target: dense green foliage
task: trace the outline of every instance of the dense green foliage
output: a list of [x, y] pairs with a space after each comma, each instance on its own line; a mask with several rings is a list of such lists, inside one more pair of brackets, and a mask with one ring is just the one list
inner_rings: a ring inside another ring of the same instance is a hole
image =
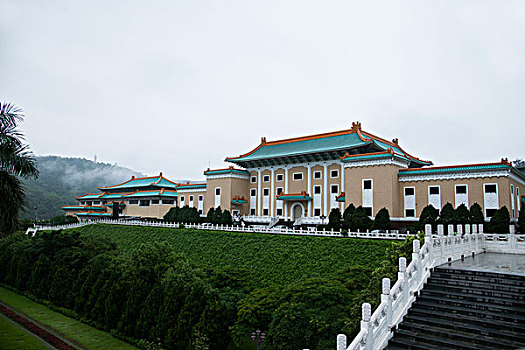
[[470, 212], [468, 208], [467, 208], [465, 204], [461, 204], [454, 210], [453, 217], [453, 223], [456, 225], [460, 224], [461, 225], [469, 224], [470, 222]]
[[417, 226], [417, 230], [420, 231], [424, 231], [427, 224], [431, 224], [434, 232], [437, 230], [437, 222], [439, 214], [439, 210], [435, 208], [430, 204], [423, 208], [423, 209], [420, 215], [419, 221]]
[[122, 336], [159, 342], [167, 349], [200, 349], [209, 340], [209, 349], [225, 349], [233, 341], [240, 343], [257, 328], [267, 333], [266, 350], [308, 349], [317, 350], [334, 349], [336, 334], [343, 332], [351, 336], [356, 334], [362, 302], [379, 303], [381, 277], [396, 277], [398, 257], [411, 253], [411, 241], [393, 243], [389, 241], [239, 233], [130, 226], [115, 226], [98, 224], [58, 233], [42, 233], [33, 238], [21, 237], [13, 242], [0, 241], [0, 281], [49, 301], [54, 305], [72, 310], [81, 318]]
[[478, 203], [474, 203], [470, 208], [470, 223], [473, 224], [484, 224], [485, 222], [485, 217], [484, 219], [483, 211], [481, 207]]
[[341, 213], [339, 209], [340, 208], [333, 208], [330, 212], [328, 218], [328, 229], [332, 229], [337, 230], [341, 229], [342, 220]]
[[440, 217], [439, 215], [438, 223], [444, 225], [445, 227], [445, 233], [448, 225], [454, 223], [454, 208], [451, 203], [447, 202], [443, 207], [440, 212]]
[[129, 180], [133, 176], [140, 177], [144, 175], [132, 170], [118, 166], [79, 158], [66, 158], [54, 156], [37, 156], [36, 161], [40, 174], [38, 179], [29, 179], [24, 181], [29, 203], [23, 218], [35, 219], [35, 208], [37, 208], [38, 219], [48, 220], [55, 216], [63, 215], [64, 211], [60, 208], [65, 205], [79, 205], [75, 197], [89, 193], [99, 192], [98, 187], [113, 185]]
[[171, 208], [165, 216], [164, 214], [164, 221], [168, 222], [187, 223], [199, 223], [202, 221], [200, 215], [196, 207], [191, 208], [187, 205], [181, 208], [175, 207]]
[[75, 217], [71, 216], [59, 215], [61, 216], [57, 216], [50, 219], [52, 220], [49, 221], [51, 225], [64, 225], [69, 224], [78, 223], [78, 219]]
[[362, 232], [372, 229], [373, 222], [370, 218], [366, 213], [365, 209], [361, 206], [354, 209], [352, 203], [345, 211], [346, 216], [344, 216], [343, 224], [343, 228], [352, 232], [356, 232], [358, 230]]
[[200, 264], [205, 268], [227, 268], [234, 267], [241, 270], [255, 286], [266, 286], [272, 284], [283, 284], [293, 282], [305, 276], [325, 276], [334, 271], [334, 265], [340, 270], [357, 264], [374, 268], [383, 258], [386, 250], [392, 242], [379, 240], [336, 239], [332, 238], [276, 235], [265, 235], [254, 233], [206, 231], [187, 229], [154, 228], [135, 226], [117, 226], [98, 224], [75, 229], [87, 237], [99, 239], [110, 237], [116, 244], [119, 252], [128, 254], [136, 247], [143, 243], [152, 242], [168, 242], [176, 253], [184, 254], [190, 261]]
[[373, 228], [373, 229], [382, 230], [387, 230], [391, 229], [391, 224], [388, 209], [384, 208], [383, 208], [379, 210], [374, 219]]
[[504, 206], [497, 210], [491, 218], [489, 223], [487, 232], [496, 233], [509, 233], [510, 217], [509, 211], [506, 206]]

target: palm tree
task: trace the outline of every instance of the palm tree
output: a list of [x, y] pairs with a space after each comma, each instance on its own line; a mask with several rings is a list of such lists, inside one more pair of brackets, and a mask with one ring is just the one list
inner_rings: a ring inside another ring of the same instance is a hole
[[22, 110], [9, 103], [4, 103], [0, 102], [0, 236], [12, 234], [16, 229], [18, 225], [19, 215], [26, 203], [25, 189], [20, 178], [38, 177], [38, 172], [35, 159], [28, 146], [23, 143], [24, 135], [17, 128], [18, 123], [23, 120]]

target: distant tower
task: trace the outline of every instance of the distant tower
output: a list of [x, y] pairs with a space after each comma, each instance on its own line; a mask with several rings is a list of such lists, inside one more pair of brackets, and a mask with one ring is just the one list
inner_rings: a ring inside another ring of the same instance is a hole
[[97, 163], [97, 156], [95, 153], [94, 158], [94, 162]]

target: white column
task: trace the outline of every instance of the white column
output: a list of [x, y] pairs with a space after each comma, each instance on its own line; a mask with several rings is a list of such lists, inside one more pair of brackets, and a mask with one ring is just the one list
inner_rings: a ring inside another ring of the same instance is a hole
[[[341, 163], [341, 173], [340, 177], [341, 181], [341, 186], [340, 184], [341, 191], [339, 192], [345, 192], [345, 172], [344, 165], [345, 164]], [[340, 207], [341, 213], [343, 213], [345, 209], [345, 202], [342, 202]], [[346, 194], [345, 197], [346, 199]]]
[[262, 208], [261, 210], [262, 204], [262, 199], [261, 184], [262, 180], [261, 175], [261, 170], [260, 168], [256, 171], [258, 171], [257, 181], [258, 181], [257, 201], [257, 215], [260, 216], [262, 215]]
[[[311, 169], [312, 167], [309, 163], [307, 166], [307, 173], [308, 171], [307, 177], [308, 181], [307, 182], [307, 194], [312, 194], [312, 198], [313, 196], [311, 186]], [[311, 217], [312, 215], [312, 201], [308, 201], [307, 206], [307, 217]]]
[[[285, 183], [284, 184], [284, 193], [287, 194], [288, 192], [288, 180], [289, 182], [288, 175], [288, 167], [286, 164], [284, 167], [285, 172], [284, 179]], [[284, 211], [284, 215], [287, 219], [288, 216], [288, 212], [287, 208], [288, 206], [286, 201], [283, 201]]]
[[275, 174], [274, 173], [274, 169], [272, 166], [271, 171], [271, 181], [270, 206], [270, 211], [269, 215], [272, 217], [275, 216], [274, 209], [275, 192], [274, 179]]
[[329, 191], [328, 186], [328, 174], [326, 161], [323, 165], [324, 169], [323, 180], [324, 178], [324, 186], [323, 190], [324, 202], [324, 206], [323, 213], [324, 211], [324, 216], [328, 216], [329, 211], [328, 210], [328, 195]]

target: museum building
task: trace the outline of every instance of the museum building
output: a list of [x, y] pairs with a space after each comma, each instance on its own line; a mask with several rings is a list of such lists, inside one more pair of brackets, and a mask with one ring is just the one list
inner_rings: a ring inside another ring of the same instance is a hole
[[[525, 174], [512, 166], [505, 158], [496, 163], [470, 164], [446, 166], [433, 166], [432, 162], [423, 160], [408, 153], [400, 146], [397, 139], [389, 141], [362, 130], [361, 123], [355, 122], [350, 129], [333, 132], [268, 142], [263, 136], [259, 145], [249, 152], [236, 157], [228, 157], [225, 161], [235, 165], [222, 169], [208, 169], [204, 172], [205, 180], [200, 183], [175, 183], [160, 176], [152, 178], [132, 179], [120, 185], [99, 188], [102, 194], [89, 194], [77, 198], [82, 206], [105, 206], [109, 203], [118, 200], [123, 209], [121, 214], [126, 217], [150, 217], [161, 218], [173, 205], [196, 207], [204, 216], [210, 208], [220, 206], [248, 223], [273, 225], [280, 221], [288, 221], [303, 225], [321, 224], [333, 208], [338, 208], [342, 211], [352, 203], [356, 206], [363, 206], [372, 218], [382, 207], [387, 208], [393, 221], [408, 222], [417, 220], [423, 208], [429, 204], [440, 210], [449, 201], [453, 206], [479, 204], [489, 219], [499, 207], [507, 206], [512, 219], [516, 219], [525, 198]], [[85, 209], [79, 211], [65, 207], [67, 213], [79, 216], [103, 216], [101, 210]]]

